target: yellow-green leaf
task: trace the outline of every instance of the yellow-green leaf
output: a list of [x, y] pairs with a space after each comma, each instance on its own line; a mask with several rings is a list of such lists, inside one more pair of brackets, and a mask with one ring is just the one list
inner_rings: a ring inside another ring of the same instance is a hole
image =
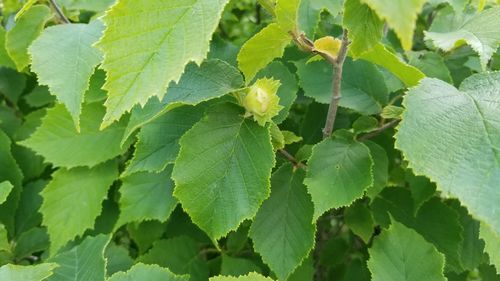
[[104, 60], [101, 67], [107, 72], [107, 79], [103, 88], [108, 91], [108, 98], [105, 104], [107, 110], [101, 127], [106, 127], [132, 109], [135, 104], [145, 105], [148, 100], [155, 95], [162, 100], [169, 83], [178, 80], [189, 62], [193, 61], [199, 64], [205, 59], [209, 48], [209, 42], [218, 24], [222, 12], [228, 0], [152, 0], [148, 1], [120, 0], [102, 17], [106, 27], [103, 38], [96, 44], [104, 52]]

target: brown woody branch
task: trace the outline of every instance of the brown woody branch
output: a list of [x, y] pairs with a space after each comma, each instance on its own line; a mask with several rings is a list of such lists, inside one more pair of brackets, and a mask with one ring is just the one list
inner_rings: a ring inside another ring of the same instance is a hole
[[332, 92], [332, 96], [323, 132], [323, 137], [326, 138], [330, 137], [332, 133], [341, 96], [341, 86], [343, 65], [347, 54], [349, 42], [348, 37], [348, 31], [344, 30], [341, 46], [337, 57], [333, 57], [330, 53], [318, 51], [314, 46], [314, 42], [308, 38], [303, 34], [299, 35], [293, 32], [291, 34], [294, 41], [298, 47], [305, 51], [320, 55], [322, 57], [332, 65], [334, 69], [332, 79], [333, 83]]
[[333, 82], [332, 96], [328, 111], [324, 129], [323, 130], [323, 138], [325, 139], [331, 136], [333, 129], [336, 117], [341, 96], [341, 89], [343, 66], [344, 62], [347, 55], [347, 50], [349, 43], [347, 35], [347, 30], [344, 30], [344, 32], [340, 50], [336, 59], [333, 64], [334, 69], [332, 78]]

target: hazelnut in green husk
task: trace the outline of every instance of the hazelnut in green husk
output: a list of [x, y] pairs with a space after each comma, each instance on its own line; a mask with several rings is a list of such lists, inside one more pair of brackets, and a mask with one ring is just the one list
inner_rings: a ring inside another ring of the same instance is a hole
[[280, 81], [267, 78], [257, 80], [249, 89], [243, 100], [243, 105], [246, 110], [245, 117], [253, 116], [254, 120], [259, 123], [259, 125], [263, 126], [279, 113], [279, 112], [283, 107], [279, 105], [279, 99], [277, 92], [281, 84]]

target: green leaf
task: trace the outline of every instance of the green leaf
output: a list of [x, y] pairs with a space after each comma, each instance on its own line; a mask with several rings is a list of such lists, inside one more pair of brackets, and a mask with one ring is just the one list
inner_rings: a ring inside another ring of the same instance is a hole
[[43, 216], [43, 225], [47, 226], [51, 244], [50, 249], [52, 254], [78, 235], [82, 235], [86, 229], [93, 228], [96, 217], [100, 214], [102, 201], [106, 198], [108, 189], [117, 177], [117, 165], [113, 161], [97, 166], [91, 169], [82, 167], [69, 170], [62, 168], [53, 173], [51, 182], [42, 190], [43, 203], [40, 210]]
[[429, 0], [428, 2], [433, 5], [437, 6], [442, 3], [448, 3], [452, 7], [454, 8], [456, 12], [460, 12], [464, 10], [465, 6], [470, 2], [467, 0]]
[[32, 63], [31, 70], [37, 74], [39, 84], [48, 86], [51, 93], [56, 96], [59, 102], [64, 104], [70, 113], [74, 121], [76, 127], [79, 128], [79, 118], [81, 111], [81, 104], [84, 99], [84, 94], [89, 87], [89, 80], [95, 68], [102, 58], [100, 52], [92, 46], [99, 38], [104, 28], [103, 24], [98, 20], [88, 24], [67, 24], [51, 26], [44, 30], [41, 35], [37, 38], [29, 48], [29, 52], [32, 58]]
[[43, 263], [38, 265], [26, 266], [8, 264], [0, 267], [0, 280], [17, 281], [41, 281], [46, 279], [53, 274], [53, 270], [59, 266], [54, 263]]
[[218, 24], [222, 11], [229, 0], [154, 0], [146, 2], [128, 0], [130, 1], [120, 1], [109, 10], [103, 18], [106, 27], [103, 38], [96, 44], [104, 52], [104, 60], [101, 67], [107, 72], [107, 79], [103, 88], [108, 91], [108, 98], [105, 104], [107, 110], [103, 120], [102, 127], [107, 127], [114, 121], [119, 119], [124, 113], [131, 110], [135, 104], [145, 105], [148, 99], [156, 95], [161, 100], [169, 83], [179, 79], [187, 63], [193, 61], [199, 64], [204, 60], [209, 49], [209, 42]]
[[22, 94], [26, 86], [26, 76], [12, 69], [8, 68], [0, 67], [0, 92], [5, 98], [7, 100], [14, 104], [16, 104], [19, 98]]
[[138, 253], [141, 254], [145, 252], [150, 249], [154, 242], [159, 239], [163, 236], [165, 232], [166, 224], [160, 222], [156, 220], [147, 220], [137, 223], [129, 223], [126, 228], [127, 231], [130, 236], [130, 238], [134, 241], [138, 248]]
[[371, 50], [364, 53], [359, 57], [362, 59], [374, 63], [383, 67], [388, 70], [398, 78], [408, 87], [416, 86], [425, 76], [422, 72], [413, 66], [409, 65], [392, 52], [388, 51], [386, 47], [380, 43], [378, 43]]
[[364, 52], [373, 48], [380, 40], [382, 38], [384, 22], [378, 18], [376, 14], [368, 5], [361, 3], [361, 0], [346, 0], [344, 4], [343, 26], [349, 31], [348, 35], [352, 42], [349, 47], [349, 51], [356, 57], [360, 56]]
[[235, 68], [223, 61], [217, 60], [208, 60], [198, 66], [194, 63], [188, 64], [184, 73], [178, 83], [171, 82], [167, 90], [168, 94], [160, 101], [155, 98], [150, 99], [143, 108], [136, 106], [132, 111], [131, 117], [124, 136], [123, 142], [138, 128], [151, 121], [157, 118], [166, 112], [181, 105], [196, 105], [202, 102], [223, 96], [238, 89], [243, 86], [243, 78], [238, 69]]
[[49, 238], [45, 228], [35, 227], [21, 234], [15, 241], [14, 248], [13, 252], [17, 260], [21, 260], [29, 257], [36, 253], [44, 251], [49, 248]]
[[56, 263], [60, 266], [54, 270], [54, 275], [45, 281], [66, 281], [70, 280], [77, 281], [105, 281], [105, 268], [106, 262], [104, 258], [104, 252], [106, 247], [110, 240], [109, 235], [101, 235], [94, 237], [87, 237], [81, 244], [59, 254], [48, 261]]
[[117, 2], [117, 0], [59, 0], [57, 1], [61, 4], [60, 5], [68, 9], [75, 10], [82, 10], [100, 12], [105, 10], [115, 2]]
[[370, 153], [373, 161], [373, 170], [372, 168], [373, 176], [373, 185], [369, 187], [366, 191], [366, 195], [373, 200], [388, 184], [389, 172], [389, 161], [386, 150], [374, 142], [370, 141], [365, 141], [364, 144], [370, 149]]
[[45, 24], [52, 16], [50, 9], [44, 5], [34, 5], [19, 18], [14, 26], [6, 33], [5, 44], [8, 53], [12, 59], [14, 61], [18, 71], [23, 71], [30, 63], [30, 57], [28, 53], [28, 48], [31, 44], [41, 33]]
[[[360, 60], [354, 61], [348, 58], [344, 63], [340, 104], [340, 106], [353, 109], [362, 114], [370, 115], [380, 112], [383, 104], [387, 103], [388, 95], [388, 91], [381, 73], [374, 65], [368, 62]], [[296, 63], [300, 86], [304, 89], [305, 95], [314, 98], [317, 102], [329, 104], [331, 100], [332, 90], [332, 77], [333, 69], [330, 63], [323, 60], [307, 63], [305, 59]]]
[[6, 230], [4, 225], [2, 224], [0, 224], [0, 252], [4, 251], [10, 253], [12, 248], [8, 238], [8, 235], [7, 230]]
[[83, 106], [80, 122], [80, 132], [76, 131], [72, 118], [63, 105], [57, 105], [47, 111], [47, 115], [43, 118], [41, 126], [28, 139], [17, 143], [31, 149], [54, 165], [69, 168], [80, 166], [86, 166], [91, 167], [115, 157], [123, 153], [127, 147], [120, 147], [120, 140], [124, 132], [126, 119], [103, 130], [99, 130], [99, 125], [105, 110], [103, 106], [97, 103], [86, 105]]
[[138, 140], [135, 146], [134, 156], [125, 170], [124, 175], [129, 175], [135, 172], [147, 171], [150, 172], [161, 172], [169, 163], [173, 163], [179, 151], [180, 147], [179, 140], [185, 132], [189, 130], [194, 124], [200, 120], [203, 115], [205, 107], [200, 105], [195, 107], [191, 106], [184, 106], [171, 110], [160, 117], [143, 126], [137, 137]]
[[209, 273], [206, 262], [200, 257], [198, 245], [196, 241], [186, 236], [178, 236], [167, 240], [159, 240], [154, 243], [152, 248], [144, 255], [138, 258], [138, 261], [147, 264], [156, 264], [168, 268], [177, 274], [189, 274], [190, 276], [189, 281], [202, 281], [207, 280]]
[[0, 205], [0, 223], [4, 224], [9, 233], [14, 233], [14, 227], [15, 221], [14, 217], [18, 202], [23, 178], [23, 175], [12, 155], [11, 148], [11, 141], [7, 135], [0, 129], [0, 182], [9, 181], [14, 187], [9, 193], [6, 202]]
[[55, 101], [55, 97], [51, 95], [47, 87], [45, 86], [36, 86], [31, 92], [23, 96], [24, 99], [28, 105], [34, 108], [36, 108], [46, 106], [54, 102]]
[[42, 220], [42, 216], [38, 211], [42, 203], [42, 198], [39, 194], [47, 184], [47, 181], [43, 180], [37, 180], [24, 185], [16, 212], [15, 226], [17, 235], [35, 227], [39, 226]]
[[375, 117], [371, 116], [361, 116], [355, 120], [352, 125], [352, 128], [355, 134], [358, 135], [362, 133], [365, 133], [370, 132], [378, 128], [379, 124], [379, 122]]
[[406, 181], [407, 181], [410, 188], [412, 198], [414, 207], [414, 213], [416, 214], [422, 205], [434, 196], [436, 192], [436, 187], [434, 183], [433, 183], [427, 178], [423, 176], [415, 176], [408, 171], [405, 177]]
[[302, 31], [310, 38], [314, 38], [320, 19], [320, 14], [324, 11], [328, 11], [331, 15], [336, 16], [340, 12], [342, 8], [342, 4], [340, 0], [301, 0], [298, 13], [298, 23], [300, 31]]
[[485, 223], [482, 222], [480, 226], [480, 237], [484, 240], [485, 244], [485, 250], [488, 254], [490, 259], [490, 264], [494, 265], [497, 269], [497, 273], [499, 272], [500, 264], [500, 235], [492, 228]]
[[498, 19], [500, 16], [500, 7], [495, 7], [493, 8], [487, 9], [466, 20], [459, 26], [455, 29], [447, 32], [425, 32], [425, 38], [432, 40], [437, 47], [445, 51], [449, 51], [465, 43], [471, 46], [473, 50], [479, 54], [482, 68], [486, 69], [488, 61], [490, 60], [500, 43], [500, 22]]
[[478, 267], [482, 263], [484, 259], [484, 249], [485, 245], [484, 241], [480, 239], [479, 235], [480, 231], [480, 222], [474, 219], [468, 212], [466, 208], [461, 206], [459, 200], [449, 200], [448, 205], [456, 211], [459, 215], [459, 219], [463, 230], [462, 234], [463, 240], [459, 253], [460, 259], [464, 269], [467, 269], [471, 271]]
[[1, 119], [0, 124], [0, 131], [1, 129], [3, 134], [4, 133], [9, 137], [14, 137], [17, 131], [21, 125], [22, 121], [19, 116], [16, 115], [16, 111], [13, 109], [5, 105], [1, 104], [0, 105], [0, 115]]
[[252, 272], [247, 275], [237, 277], [227, 276], [218, 276], [212, 277], [208, 280], [210, 281], [273, 281], [273, 279], [266, 277], [254, 272]]
[[443, 57], [436, 53], [432, 52], [423, 51], [421, 52], [408, 52], [407, 55], [409, 58], [409, 64], [414, 66], [421, 70], [428, 77], [433, 78], [437, 78], [446, 82], [452, 83], [452, 78], [450, 72], [445, 63]]
[[274, 12], [276, 3], [276, 0], [257, 0], [257, 3], [261, 5], [267, 12], [273, 16], [275, 16]]
[[269, 180], [274, 162], [274, 154], [268, 129], [242, 117], [242, 110], [237, 106], [230, 104], [222, 104], [209, 110], [205, 117], [183, 136], [180, 141], [181, 149], [174, 166], [173, 177], [176, 184], [174, 196], [178, 198], [184, 209], [198, 226], [214, 239], [220, 238], [232, 230], [236, 229], [242, 221], [253, 217], [261, 204], [269, 195]]
[[4, 182], [0, 182], [0, 204], [2, 204], [6, 201], [8, 196], [14, 187], [9, 181], [2, 181]]
[[424, 280], [429, 281], [446, 281], [447, 279], [443, 276], [444, 256], [438, 252], [435, 248], [416, 232], [393, 220], [391, 227], [376, 238], [372, 246], [369, 250], [370, 258], [368, 262], [368, 266], [372, 274], [372, 281], [385, 281], [389, 280], [396, 281]]
[[293, 171], [293, 167], [289, 164], [285, 164], [274, 173], [271, 179], [271, 184], [272, 190], [271, 195], [263, 204], [259, 210], [250, 229], [250, 236], [253, 241], [255, 251], [261, 255], [264, 262], [269, 265], [272, 271], [275, 272], [279, 280], [286, 280], [309, 254], [314, 245], [315, 229], [313, 222], [313, 205], [305, 187], [302, 183], [306, 173], [301, 170]]
[[147, 265], [139, 263], [132, 267], [129, 271], [125, 272], [120, 272], [115, 274], [110, 278], [106, 281], [132, 281], [136, 280], [159, 281], [188, 281], [189, 277], [184, 275], [184, 276], [175, 275], [167, 269], [160, 267], [156, 265]]
[[314, 205], [314, 218], [315, 220], [325, 212], [330, 209], [349, 205], [358, 198], [362, 197], [366, 189], [373, 184], [373, 177], [372, 173], [373, 161], [370, 155], [370, 150], [363, 144], [351, 139], [336, 137], [335, 139], [329, 138], [316, 145], [308, 162], [308, 167], [307, 176], [304, 182], [307, 185], [308, 191], [311, 194]]
[[106, 77], [106, 76], [105, 72], [101, 69], [96, 69], [95, 71], [90, 78], [89, 85], [88, 89], [84, 95], [84, 102], [87, 103], [101, 102], [105, 100], [107, 95], [106, 91], [100, 88], [104, 85]]
[[500, 280], [500, 276], [497, 272], [496, 268], [492, 265], [489, 265], [483, 264], [478, 267], [482, 281], [498, 281]]
[[122, 179], [122, 185], [120, 188], [120, 216], [116, 228], [128, 222], [156, 219], [162, 222], [166, 221], [177, 204], [177, 200], [172, 195], [174, 184], [170, 177], [172, 170], [171, 164], [163, 172], [157, 173], [137, 173], [126, 177]]
[[368, 244], [372, 236], [375, 226], [372, 214], [366, 205], [359, 201], [358, 201], [345, 210], [344, 214], [345, 218], [345, 222], [347, 226], [367, 244]]
[[424, 203], [416, 214], [410, 191], [402, 188], [387, 188], [373, 201], [371, 208], [376, 222], [384, 227], [388, 225], [390, 220], [389, 215], [406, 226], [412, 228], [424, 237], [428, 241], [434, 244], [437, 249], [446, 256], [446, 264], [447, 270], [452, 270], [459, 273], [463, 270], [460, 260], [460, 253], [463, 243], [463, 229], [460, 223], [458, 213], [452, 208], [443, 203], [439, 198], [435, 197]]
[[223, 254], [222, 257], [221, 267], [220, 274], [228, 276], [238, 276], [247, 274], [253, 272], [262, 273], [262, 271], [252, 260], [243, 258], [239, 258], [231, 257], [227, 255]]
[[297, 25], [297, 19], [300, 0], [277, 0], [275, 10], [276, 21], [282, 30], [286, 32], [296, 31]]
[[5, 44], [6, 36], [6, 32], [4, 27], [0, 25], [0, 66], [16, 69], [15, 63], [13, 62], [8, 53]]
[[105, 257], [107, 261], [106, 268], [106, 273], [108, 277], [120, 271], [125, 271], [131, 269], [135, 262], [129, 255], [129, 250], [126, 245], [118, 245], [114, 242], [110, 242], [106, 248], [105, 253]]
[[[474, 217], [478, 218], [491, 226], [493, 230], [500, 231], [500, 206], [495, 203], [500, 201], [500, 194], [497, 189], [500, 178], [500, 141], [498, 137], [500, 130], [499, 123], [494, 121], [499, 112], [498, 103], [500, 99], [500, 72], [473, 75], [464, 81], [459, 90], [448, 84], [436, 79], [424, 79], [419, 86], [410, 90], [406, 95], [403, 104], [406, 109], [396, 135], [396, 147], [403, 151], [404, 156], [409, 162], [409, 167], [418, 175], [424, 175], [430, 178], [444, 194], [458, 198]], [[449, 159], [467, 159], [467, 161], [449, 161]]]
[[306, 259], [302, 262], [302, 263], [294, 272], [289, 278], [288, 281], [296, 281], [313, 280], [315, 271], [313, 257], [312, 259], [311, 255]]
[[374, 10], [381, 19], [386, 20], [388, 24], [396, 33], [401, 42], [403, 49], [408, 50], [412, 49], [413, 36], [417, 17], [421, 10], [426, 0], [360, 0]]
[[258, 72], [265, 67], [275, 59], [283, 56], [285, 48], [291, 41], [290, 35], [281, 29], [277, 23], [271, 23], [247, 41], [241, 48], [237, 58], [239, 68], [244, 74], [247, 84], [250, 83]]
[[28, 10], [39, 0], [27, 0], [22, 7], [16, 14], [14, 18], [16, 21]]

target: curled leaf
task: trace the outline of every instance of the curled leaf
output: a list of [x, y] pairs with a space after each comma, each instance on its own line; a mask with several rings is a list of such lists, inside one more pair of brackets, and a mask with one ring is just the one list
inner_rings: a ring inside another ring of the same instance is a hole
[[341, 44], [341, 40], [331, 36], [326, 36], [316, 40], [314, 43], [314, 47], [315, 51], [323, 54], [327, 54], [329, 56], [333, 58], [337, 57], [340, 50]]

